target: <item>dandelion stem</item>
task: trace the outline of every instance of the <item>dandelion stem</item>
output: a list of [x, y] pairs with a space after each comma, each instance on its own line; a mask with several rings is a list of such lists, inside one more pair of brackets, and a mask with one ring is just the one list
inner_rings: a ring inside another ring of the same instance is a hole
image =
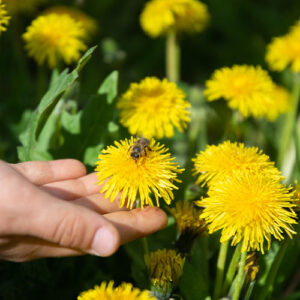
[[[148, 242], [146, 237], [142, 237], [144, 238], [141, 238], [142, 247], [144, 256], [145, 258], [145, 255], [149, 255], [149, 249]], [[139, 198], [137, 199], [136, 200], [136, 208], [141, 208], [141, 202]]]
[[252, 293], [256, 282], [255, 280], [253, 281], [251, 281], [248, 287], [245, 295], [245, 299], [243, 300], [250, 300], [251, 298]]
[[296, 73], [293, 78], [292, 102], [292, 106], [291, 109], [285, 118], [285, 122], [281, 133], [280, 144], [279, 148], [277, 161], [278, 165], [279, 168], [282, 169], [284, 162], [285, 157], [291, 138], [294, 126], [295, 126], [296, 122], [296, 118], [299, 100], [300, 90], [300, 78]]
[[149, 251], [148, 242], [146, 237], [144, 237], [140, 240], [142, 241], [142, 246], [144, 255], [149, 255]]
[[239, 243], [236, 247], [227, 272], [225, 277], [224, 286], [223, 284], [222, 294], [224, 294], [224, 296], [227, 292], [229, 287], [233, 280], [235, 272], [236, 272], [237, 266], [241, 253], [241, 251], [242, 243]]
[[241, 255], [241, 256], [238, 273], [237, 276], [237, 280], [235, 288], [233, 295], [232, 300], [238, 300], [239, 298], [240, 293], [242, 285], [242, 284], [244, 277], [244, 271], [246, 260], [247, 255], [247, 251], [244, 251]]
[[220, 247], [219, 254], [217, 264], [217, 271], [215, 287], [214, 291], [214, 295], [213, 299], [215, 299], [215, 300], [220, 298], [221, 288], [222, 288], [223, 278], [226, 260], [229, 241], [227, 241], [223, 243], [222, 242]]
[[177, 38], [176, 33], [175, 31], [171, 31], [167, 34], [166, 41], [166, 72], [167, 78], [171, 81], [176, 82], [180, 80], [180, 50]]
[[290, 241], [289, 239], [285, 239], [281, 245], [281, 246], [273, 262], [267, 277], [266, 282], [263, 289], [258, 298], [258, 300], [265, 300], [268, 295], [268, 294], [272, 292], [273, 288], [274, 281], [277, 275], [278, 270], [285, 254], [288, 247]]

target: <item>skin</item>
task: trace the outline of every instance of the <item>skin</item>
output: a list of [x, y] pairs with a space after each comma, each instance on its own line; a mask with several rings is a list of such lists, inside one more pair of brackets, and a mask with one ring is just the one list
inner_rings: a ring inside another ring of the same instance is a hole
[[118, 201], [111, 202], [100, 193], [95, 173], [87, 175], [84, 165], [78, 161], [69, 159], [44, 162], [38, 161], [15, 164], [9, 164], [0, 160], [0, 259], [17, 262], [21, 262], [46, 257], [57, 257], [90, 254], [101, 256], [109, 256], [116, 252], [120, 245], [153, 233], [165, 227], [167, 223], [167, 216], [161, 209], [148, 207], [143, 210], [139, 209], [128, 210], [120, 207]]

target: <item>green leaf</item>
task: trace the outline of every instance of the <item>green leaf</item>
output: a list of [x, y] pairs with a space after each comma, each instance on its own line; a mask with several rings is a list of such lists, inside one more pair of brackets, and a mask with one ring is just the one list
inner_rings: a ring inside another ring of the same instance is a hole
[[[194, 249], [193, 247], [192, 255], [190, 259], [185, 261], [185, 263], [182, 276], [179, 283], [179, 287], [181, 294], [185, 297], [183, 298], [187, 300], [191, 300], [198, 299], [196, 300], [206, 299], [209, 295], [209, 285], [208, 287], [209, 280], [207, 272], [206, 268], [204, 260], [208, 260], [210, 254], [203, 252], [203, 247], [201, 247], [202, 240], [206, 237], [202, 237], [197, 240]], [[205, 255], [207, 257], [202, 257]]]
[[41, 100], [26, 129], [20, 136], [20, 140], [22, 144], [24, 149], [19, 149], [18, 152], [20, 154], [19, 159], [27, 161], [33, 159], [34, 152], [38, 149], [38, 140], [39, 136], [47, 121], [58, 102], [66, 91], [75, 81], [79, 76], [79, 72], [86, 63], [90, 58], [92, 53], [96, 47], [93, 47], [87, 51], [79, 61], [76, 68], [70, 73], [68, 73], [68, 69], [64, 70], [61, 74], [58, 74], [56, 70], [54, 71], [51, 79], [51, 83], [49, 89]]
[[105, 94], [107, 95], [107, 99], [106, 97], [108, 103], [111, 104], [116, 97], [117, 95], [118, 76], [118, 72], [117, 71], [113, 71], [103, 82], [100, 87], [98, 91], [98, 94]]
[[80, 132], [80, 121], [82, 112], [80, 112], [76, 114], [72, 114], [66, 111], [63, 111], [61, 117], [61, 123], [64, 129], [72, 134], [79, 134]]
[[[105, 89], [103, 88], [101, 93], [90, 98], [84, 108], [80, 113], [80, 132], [77, 134], [69, 129], [67, 130], [63, 128], [62, 132], [64, 143], [59, 149], [55, 150], [55, 157], [70, 157], [85, 161], [89, 165], [93, 165], [96, 160], [99, 153], [99, 145], [106, 145], [111, 133], [115, 133], [119, 128], [117, 124], [113, 122], [114, 108], [109, 103], [108, 98], [116, 93], [117, 82], [114, 82], [114, 85], [111, 85], [111, 89]], [[100, 88], [105, 85], [105, 82], [112, 82], [112, 78], [114, 78], [113, 71], [104, 81]], [[95, 155], [94, 159], [91, 155]], [[63, 127], [65, 127], [65, 123]]]
[[94, 167], [97, 160], [98, 155], [101, 151], [101, 150], [104, 146], [104, 144], [100, 143], [99, 145], [91, 147], [88, 147], [85, 151], [83, 159], [84, 164], [89, 165]]
[[111, 120], [108, 124], [108, 130], [110, 133], [114, 133], [118, 131], [119, 129], [119, 125], [112, 121]]
[[208, 293], [207, 289], [204, 285], [203, 277], [199, 271], [196, 266], [188, 261], [186, 261], [184, 267], [182, 276], [179, 283], [179, 288], [182, 294], [186, 300], [193, 300], [197, 299], [198, 300], [205, 299], [208, 297]]
[[150, 281], [144, 261], [144, 257], [143, 252], [141, 245], [141, 240], [137, 240], [135, 241], [124, 245], [124, 250], [125, 248], [126, 252], [131, 259], [131, 275], [135, 281], [137, 286], [142, 289], [149, 289], [150, 283]]
[[99, 46], [96, 46], [92, 47], [86, 51], [84, 55], [82, 56], [78, 62], [75, 70], [79, 73], [81, 70], [86, 64], [90, 59], [93, 53], [96, 49]]

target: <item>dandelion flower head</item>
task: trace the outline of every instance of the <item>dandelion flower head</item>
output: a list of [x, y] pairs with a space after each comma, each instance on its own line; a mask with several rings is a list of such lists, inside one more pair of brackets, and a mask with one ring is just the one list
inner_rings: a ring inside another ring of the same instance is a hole
[[2, 3], [2, 0], [0, 0], [0, 35], [1, 37], [1, 33], [7, 30], [6, 26], [7, 27], [8, 26], [10, 18], [10, 16], [8, 16], [5, 4]]
[[165, 137], [172, 137], [174, 134], [174, 126], [181, 132], [187, 127], [187, 123], [190, 122], [190, 113], [188, 110], [190, 103], [186, 101], [186, 94], [172, 82], [170, 82], [166, 79], [160, 80], [154, 77], [147, 77], [139, 83], [132, 83], [127, 91], [122, 95], [117, 104], [117, 106], [121, 111], [120, 121], [122, 125], [128, 128], [129, 132], [133, 135], [137, 134], [149, 138], [154, 137], [159, 139]]
[[185, 32], [193, 33], [202, 31], [206, 26], [210, 18], [207, 7], [205, 4], [197, 0], [151, 0], [146, 5], [140, 17], [141, 26], [148, 35], [154, 38], [167, 33], [170, 31]]
[[296, 215], [293, 210], [292, 195], [289, 190], [277, 180], [262, 173], [252, 173], [246, 172], [231, 176], [211, 186], [208, 191], [208, 197], [196, 202], [196, 204], [204, 208], [201, 218], [205, 219], [208, 224], [209, 234], [221, 229], [221, 243], [226, 241], [232, 239], [231, 245], [235, 245], [241, 242], [242, 246], [241, 252], [250, 250], [261, 251], [264, 255], [264, 242], [266, 241], [269, 250], [271, 242], [271, 236], [273, 236], [278, 240], [283, 240], [286, 234], [291, 238], [295, 232], [291, 225], [296, 223]]
[[197, 154], [196, 158], [192, 159], [194, 163], [194, 175], [199, 175], [196, 183], [199, 184], [201, 183], [211, 185], [211, 183], [217, 182], [235, 174], [241, 172], [261, 173], [278, 180], [283, 179], [279, 170], [274, 166], [274, 162], [271, 162], [268, 156], [264, 154], [256, 147], [247, 147], [242, 143], [233, 143], [229, 141], [226, 141], [218, 145], [208, 145], [205, 150]]
[[177, 201], [175, 207], [173, 208], [168, 209], [173, 216], [176, 222], [178, 229], [180, 233], [185, 234], [199, 235], [204, 232], [206, 231], [206, 225], [205, 221], [199, 218], [201, 211], [192, 204], [194, 203], [187, 201]]
[[34, 20], [23, 35], [29, 55], [35, 59], [39, 64], [48, 63], [49, 67], [54, 68], [62, 60], [68, 64], [75, 62], [80, 58], [81, 51], [87, 49], [82, 39], [83, 39], [85, 33], [80, 24], [67, 15], [49, 14], [50, 15], [41, 16]]
[[280, 114], [283, 114], [288, 112], [291, 108], [292, 103], [291, 98], [292, 100], [291, 95], [289, 91], [283, 87], [281, 86], [276, 85], [274, 86], [273, 95], [273, 100], [271, 104], [270, 102], [269, 108], [267, 112], [266, 117], [269, 121], [275, 121]]
[[283, 36], [273, 38], [271, 42], [267, 47], [266, 60], [272, 70], [277, 71], [282, 71], [289, 66], [293, 72], [300, 72], [300, 20], [298, 20], [296, 24], [291, 28], [289, 33]]
[[7, 6], [7, 7], [9, 14], [14, 15], [20, 13], [31, 13], [35, 11], [38, 7], [38, 6], [44, 2], [46, 1], [44, 0], [3, 0], [3, 1]]
[[211, 79], [206, 82], [206, 88], [204, 93], [208, 101], [213, 101], [223, 97], [227, 101], [230, 108], [239, 110], [243, 117], [247, 117], [252, 116], [257, 117], [266, 116], [270, 103], [272, 103], [272, 94], [274, 85], [270, 77], [267, 72], [257, 65], [257, 67], [245, 65], [235, 65], [231, 68], [225, 67], [214, 72]]
[[152, 296], [149, 291], [146, 290], [142, 291], [137, 288], [135, 288], [129, 283], [122, 283], [119, 287], [114, 287], [114, 281], [108, 282], [110, 283], [102, 282], [100, 286], [95, 286], [95, 288], [83, 292], [78, 296], [77, 300], [156, 300], [156, 297]]
[[89, 38], [95, 34], [98, 30], [98, 26], [97, 21], [80, 10], [72, 7], [61, 5], [57, 5], [59, 6], [54, 6], [47, 9], [43, 14], [46, 15], [56, 13], [54, 14], [63, 15], [67, 15], [74, 19], [75, 21], [79, 22], [86, 33], [84, 36]]
[[178, 281], [182, 274], [185, 258], [182, 258], [180, 254], [177, 254], [175, 250], [170, 250], [162, 249], [164, 250], [159, 250], [152, 252], [148, 255], [145, 255], [145, 262], [149, 272], [150, 277], [154, 286], [162, 287], [160, 288], [166, 287], [170, 284], [174, 284]]
[[174, 160], [166, 148], [152, 139], [148, 149], [136, 160], [131, 157], [131, 148], [138, 139], [131, 137], [130, 141], [126, 139], [119, 142], [115, 142], [115, 146], [110, 146], [103, 150], [99, 156], [96, 169], [98, 180], [98, 184], [102, 186], [99, 192], [105, 193], [105, 197], [110, 198], [112, 202], [121, 192], [120, 207], [124, 206], [127, 202], [127, 207], [132, 208], [137, 199], [140, 200], [142, 209], [146, 205], [154, 206], [151, 196], [154, 196], [156, 205], [159, 206], [159, 198], [163, 198], [166, 203], [170, 204], [174, 197], [172, 190], [178, 188], [174, 185], [174, 181], [181, 182], [177, 178], [178, 174], [183, 172], [183, 169], [179, 169], [179, 165], [172, 160]]

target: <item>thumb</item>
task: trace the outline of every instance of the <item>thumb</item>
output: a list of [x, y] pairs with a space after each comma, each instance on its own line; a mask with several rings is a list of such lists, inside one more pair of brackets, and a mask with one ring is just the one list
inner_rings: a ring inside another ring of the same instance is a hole
[[84, 207], [78, 206], [69, 202], [64, 201], [48, 194], [33, 186], [33, 191], [28, 195], [31, 195], [30, 201], [27, 201], [27, 208], [19, 209], [19, 216], [14, 226], [15, 234], [22, 234], [37, 237], [59, 245], [64, 247], [73, 248], [85, 252], [101, 256], [108, 256], [114, 253], [120, 245], [120, 235], [115, 226], [100, 215], [95, 212]]

